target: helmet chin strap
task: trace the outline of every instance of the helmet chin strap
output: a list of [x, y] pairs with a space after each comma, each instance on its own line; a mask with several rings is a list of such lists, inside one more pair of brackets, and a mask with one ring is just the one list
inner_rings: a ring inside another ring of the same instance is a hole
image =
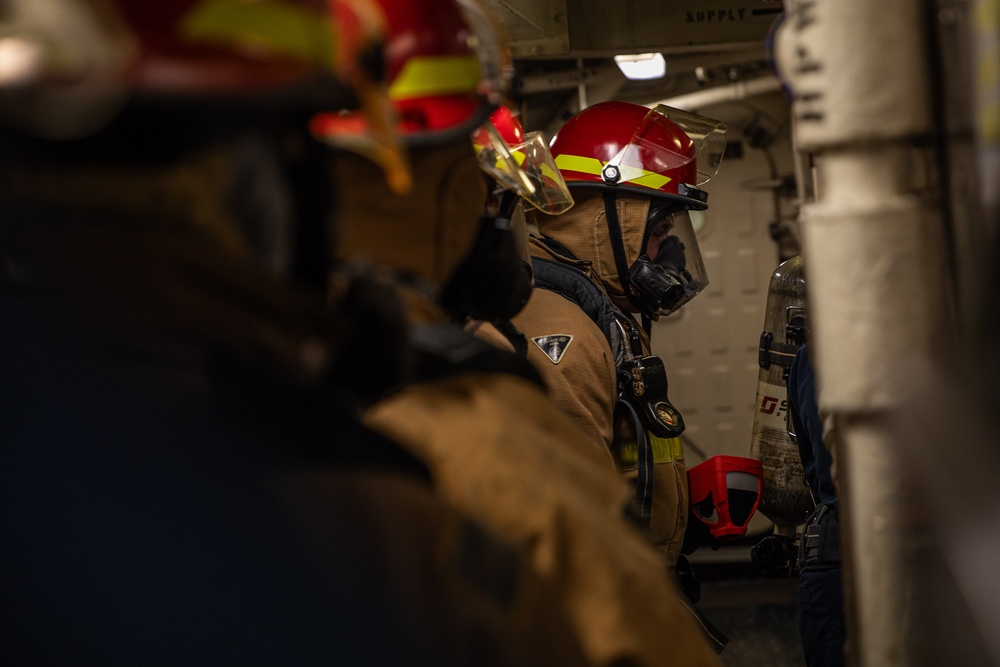
[[620, 221], [617, 214], [616, 195], [613, 191], [604, 190], [602, 194], [605, 207], [607, 225], [610, 233], [610, 237], [616, 269], [624, 292], [628, 299], [642, 315], [644, 328], [648, 335], [650, 318], [646, 309], [631, 288], [626, 255]]

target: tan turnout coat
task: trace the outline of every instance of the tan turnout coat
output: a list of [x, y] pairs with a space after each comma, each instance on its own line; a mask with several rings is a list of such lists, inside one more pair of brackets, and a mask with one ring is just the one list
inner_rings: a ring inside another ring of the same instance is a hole
[[[536, 287], [527, 305], [514, 319], [514, 323], [529, 339], [529, 358], [541, 372], [556, 404], [566, 412], [590, 442], [612, 449], [615, 437], [613, 417], [617, 401], [616, 356], [603, 332], [577, 304], [558, 293]], [[533, 255], [571, 265], [582, 271], [625, 313], [634, 310], [621, 285], [611, 248], [603, 198], [597, 190], [581, 195], [578, 189], [575, 208], [559, 216], [538, 216], [538, 229], [545, 236], [556, 240], [569, 250], [576, 259], [568, 259], [555, 253], [536, 239], [531, 239], [530, 251]], [[686, 468], [679, 442], [675, 441], [671, 456], [655, 464], [653, 503], [651, 514], [650, 537], [662, 552], [668, 565], [673, 565], [679, 555], [688, 518], [688, 494]], [[641, 254], [649, 203], [648, 197], [623, 195], [617, 199], [618, 215], [623, 234], [628, 266]], [[552, 336], [573, 338], [553, 355], [548, 342]], [[649, 341], [642, 333], [644, 354], [649, 354]], [[625, 476], [632, 481], [637, 474], [632, 470]]]

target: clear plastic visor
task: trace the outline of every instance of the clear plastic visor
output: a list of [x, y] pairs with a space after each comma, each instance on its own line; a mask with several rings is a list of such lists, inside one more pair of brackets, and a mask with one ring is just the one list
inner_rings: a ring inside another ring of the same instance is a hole
[[654, 264], [676, 275], [683, 281], [684, 295], [669, 311], [660, 308], [659, 315], [664, 316], [676, 310], [692, 299], [708, 285], [709, 280], [688, 209], [684, 209], [669, 214], [657, 221], [650, 224], [643, 252]]
[[473, 142], [481, 168], [493, 177], [505, 188], [517, 193], [526, 203], [547, 214], [560, 214], [570, 209], [574, 201], [542, 135], [537, 132], [528, 133], [523, 143], [509, 147], [492, 124], [488, 121], [473, 136]]
[[[657, 105], [647, 113], [630, 140], [608, 163], [618, 168], [621, 183], [629, 183], [660, 190], [670, 179], [669, 174], [685, 167], [693, 160], [697, 171], [696, 182], [686, 185], [701, 186], [716, 175], [724, 153], [726, 142], [726, 126], [723, 122], [663, 105]], [[680, 138], [673, 142], [663, 140], [676, 134], [666, 121], [670, 121], [684, 132], [694, 144], [695, 150], [693, 155], [687, 154], [684, 144]]]
[[527, 221], [523, 207], [520, 205], [515, 209], [510, 222], [510, 230], [514, 238], [516, 253], [529, 274], [533, 275], [528, 239], [529, 235]]

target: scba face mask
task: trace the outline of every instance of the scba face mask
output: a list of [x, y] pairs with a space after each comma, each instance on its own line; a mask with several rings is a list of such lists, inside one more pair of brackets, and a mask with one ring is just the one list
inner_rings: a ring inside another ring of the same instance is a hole
[[674, 312], [701, 292], [708, 283], [708, 278], [700, 252], [691, 218], [688, 209], [675, 210], [654, 203], [651, 207], [642, 253], [629, 269], [629, 280], [643, 314], [653, 320]]
[[[533, 283], [533, 275], [527, 243], [527, 226], [522, 206], [516, 206], [513, 210], [484, 215], [480, 220], [477, 236], [469, 252], [442, 288], [440, 300], [442, 306], [459, 320], [472, 319], [490, 321], [509, 320], [522, 310], [531, 294]], [[513, 203], [517, 203], [517, 198], [511, 194]]]

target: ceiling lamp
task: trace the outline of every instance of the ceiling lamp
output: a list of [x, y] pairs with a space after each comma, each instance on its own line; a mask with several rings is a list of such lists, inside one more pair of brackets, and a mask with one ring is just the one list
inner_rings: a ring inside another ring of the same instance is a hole
[[614, 59], [619, 68], [626, 77], [631, 80], [645, 80], [661, 78], [666, 74], [666, 64], [662, 53], [645, 53], [639, 54], [615, 55]]

